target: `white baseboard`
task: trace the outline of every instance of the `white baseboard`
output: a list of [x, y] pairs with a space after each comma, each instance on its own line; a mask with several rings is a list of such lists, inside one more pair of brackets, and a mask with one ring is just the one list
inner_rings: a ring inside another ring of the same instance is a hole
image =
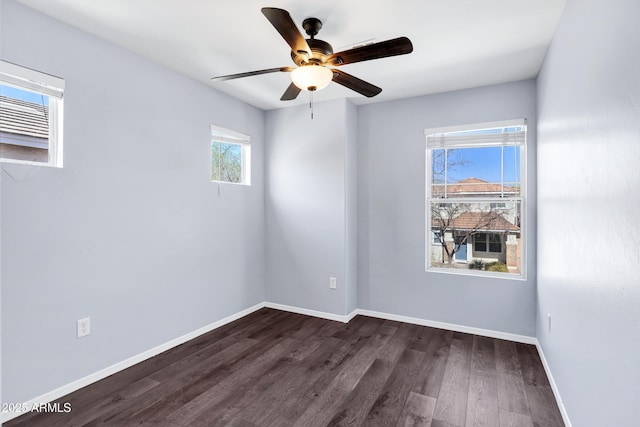
[[[32, 399], [21, 406], [24, 408], [31, 408], [42, 403], [49, 403], [66, 395], [132, 366], [197, 337], [254, 312], [266, 306], [263, 302], [205, 326], [182, 336], [160, 345], [96, 372]], [[3, 412], [1, 422], [4, 423], [23, 414], [22, 412]]]
[[540, 342], [536, 338], [536, 342], [535, 344], [547, 376], [551, 387], [555, 397], [557, 404], [566, 427], [572, 427], [568, 414], [564, 405], [558, 389], [545, 356]]
[[470, 327], [454, 324], [404, 316], [387, 313], [368, 310], [358, 309], [357, 314], [389, 320], [391, 320], [418, 325], [466, 333], [483, 336], [528, 344], [537, 344], [537, 339], [533, 337], [496, 331]]
[[357, 310], [346, 316], [325, 312], [308, 309], [292, 306], [269, 302], [265, 302], [264, 307], [270, 308], [315, 317], [347, 323], [356, 315], [355, 313]]

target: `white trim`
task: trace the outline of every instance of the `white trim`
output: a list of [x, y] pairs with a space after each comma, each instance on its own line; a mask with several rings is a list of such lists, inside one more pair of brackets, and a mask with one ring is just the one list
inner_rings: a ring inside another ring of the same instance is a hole
[[572, 427], [568, 414], [564, 405], [558, 388], [556, 384], [547, 361], [540, 343], [536, 338], [536, 347], [547, 376], [557, 404], [566, 427]]
[[526, 281], [527, 279], [523, 273], [514, 273], [494, 272], [478, 270], [449, 268], [447, 267], [439, 267], [427, 266], [426, 273], [447, 274], [489, 278], [494, 279], [518, 281]]
[[368, 310], [358, 309], [358, 314], [373, 317], [418, 325], [466, 333], [493, 338], [501, 339], [528, 344], [536, 344], [538, 340], [534, 337], [483, 329], [448, 323], [429, 320]]
[[321, 318], [329, 320], [338, 321], [343, 323], [347, 323], [354, 317], [358, 314], [356, 310], [348, 315], [339, 315], [331, 313], [319, 311], [303, 308], [292, 306], [269, 302], [265, 302], [265, 307], [300, 314]]
[[[38, 404], [51, 402], [91, 384], [148, 359], [179, 345], [252, 313], [264, 307], [265, 303], [263, 302], [229, 316], [155, 347], [98, 371], [53, 390], [28, 401], [21, 406], [24, 408], [30, 408]], [[20, 412], [3, 412], [1, 420], [4, 423], [23, 414]]]

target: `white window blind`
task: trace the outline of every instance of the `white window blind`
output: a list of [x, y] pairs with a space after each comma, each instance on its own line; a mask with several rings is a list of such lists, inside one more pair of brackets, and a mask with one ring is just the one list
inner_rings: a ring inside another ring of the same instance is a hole
[[431, 149], [457, 147], [470, 147], [475, 146], [479, 147], [483, 146], [487, 147], [494, 146], [511, 146], [524, 145], [526, 142], [526, 119], [504, 121], [438, 128], [426, 129], [425, 132], [427, 148]]
[[228, 129], [218, 126], [214, 125], [210, 125], [211, 133], [212, 138], [217, 141], [226, 143], [239, 144], [250, 144], [250, 136]]
[[64, 79], [23, 67], [4, 61], [0, 61], [0, 82], [20, 88], [24, 88], [34, 92], [40, 93], [58, 99], [62, 99], [64, 90]]

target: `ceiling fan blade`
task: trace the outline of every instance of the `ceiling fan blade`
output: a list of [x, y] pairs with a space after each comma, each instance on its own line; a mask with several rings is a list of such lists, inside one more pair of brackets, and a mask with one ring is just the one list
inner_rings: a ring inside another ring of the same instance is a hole
[[406, 37], [398, 37], [398, 38], [363, 46], [332, 54], [327, 59], [327, 63], [336, 66], [370, 60], [406, 54], [410, 53], [414, 50], [411, 41]]
[[278, 68], [274, 68], [261, 70], [242, 73], [233, 74], [229, 75], [219, 76], [211, 78], [211, 81], [223, 81], [252, 76], [270, 73], [279, 72], [290, 72], [296, 67], [280, 67]]
[[298, 29], [296, 25], [293, 21], [290, 15], [286, 10], [275, 8], [266, 7], [261, 9], [262, 12], [289, 45], [293, 52], [310, 57], [312, 56], [312, 52], [307, 42]]
[[375, 96], [380, 93], [382, 89], [372, 84], [339, 70], [332, 69], [333, 75], [333, 81], [359, 93], [367, 97], [371, 97]]
[[291, 83], [284, 93], [280, 99], [281, 101], [294, 100], [298, 96], [301, 91], [301, 89], [297, 87], [294, 83]]

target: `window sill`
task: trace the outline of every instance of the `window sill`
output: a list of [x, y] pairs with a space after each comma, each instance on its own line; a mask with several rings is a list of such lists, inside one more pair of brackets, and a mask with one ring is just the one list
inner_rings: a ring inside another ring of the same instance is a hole
[[[520, 281], [526, 281], [526, 275], [522, 273], [507, 273], [491, 272], [479, 270], [461, 269], [451, 268], [445, 267], [441, 268], [435, 267], [430, 267], [426, 269], [426, 273], [447, 274], [451, 275], [468, 276], [474, 277]], [[463, 264], [466, 266], [469, 264]]]
[[237, 186], [249, 187], [252, 185], [249, 183], [238, 183], [223, 181], [218, 181], [212, 180], [211, 183], [217, 184], [221, 184]]

